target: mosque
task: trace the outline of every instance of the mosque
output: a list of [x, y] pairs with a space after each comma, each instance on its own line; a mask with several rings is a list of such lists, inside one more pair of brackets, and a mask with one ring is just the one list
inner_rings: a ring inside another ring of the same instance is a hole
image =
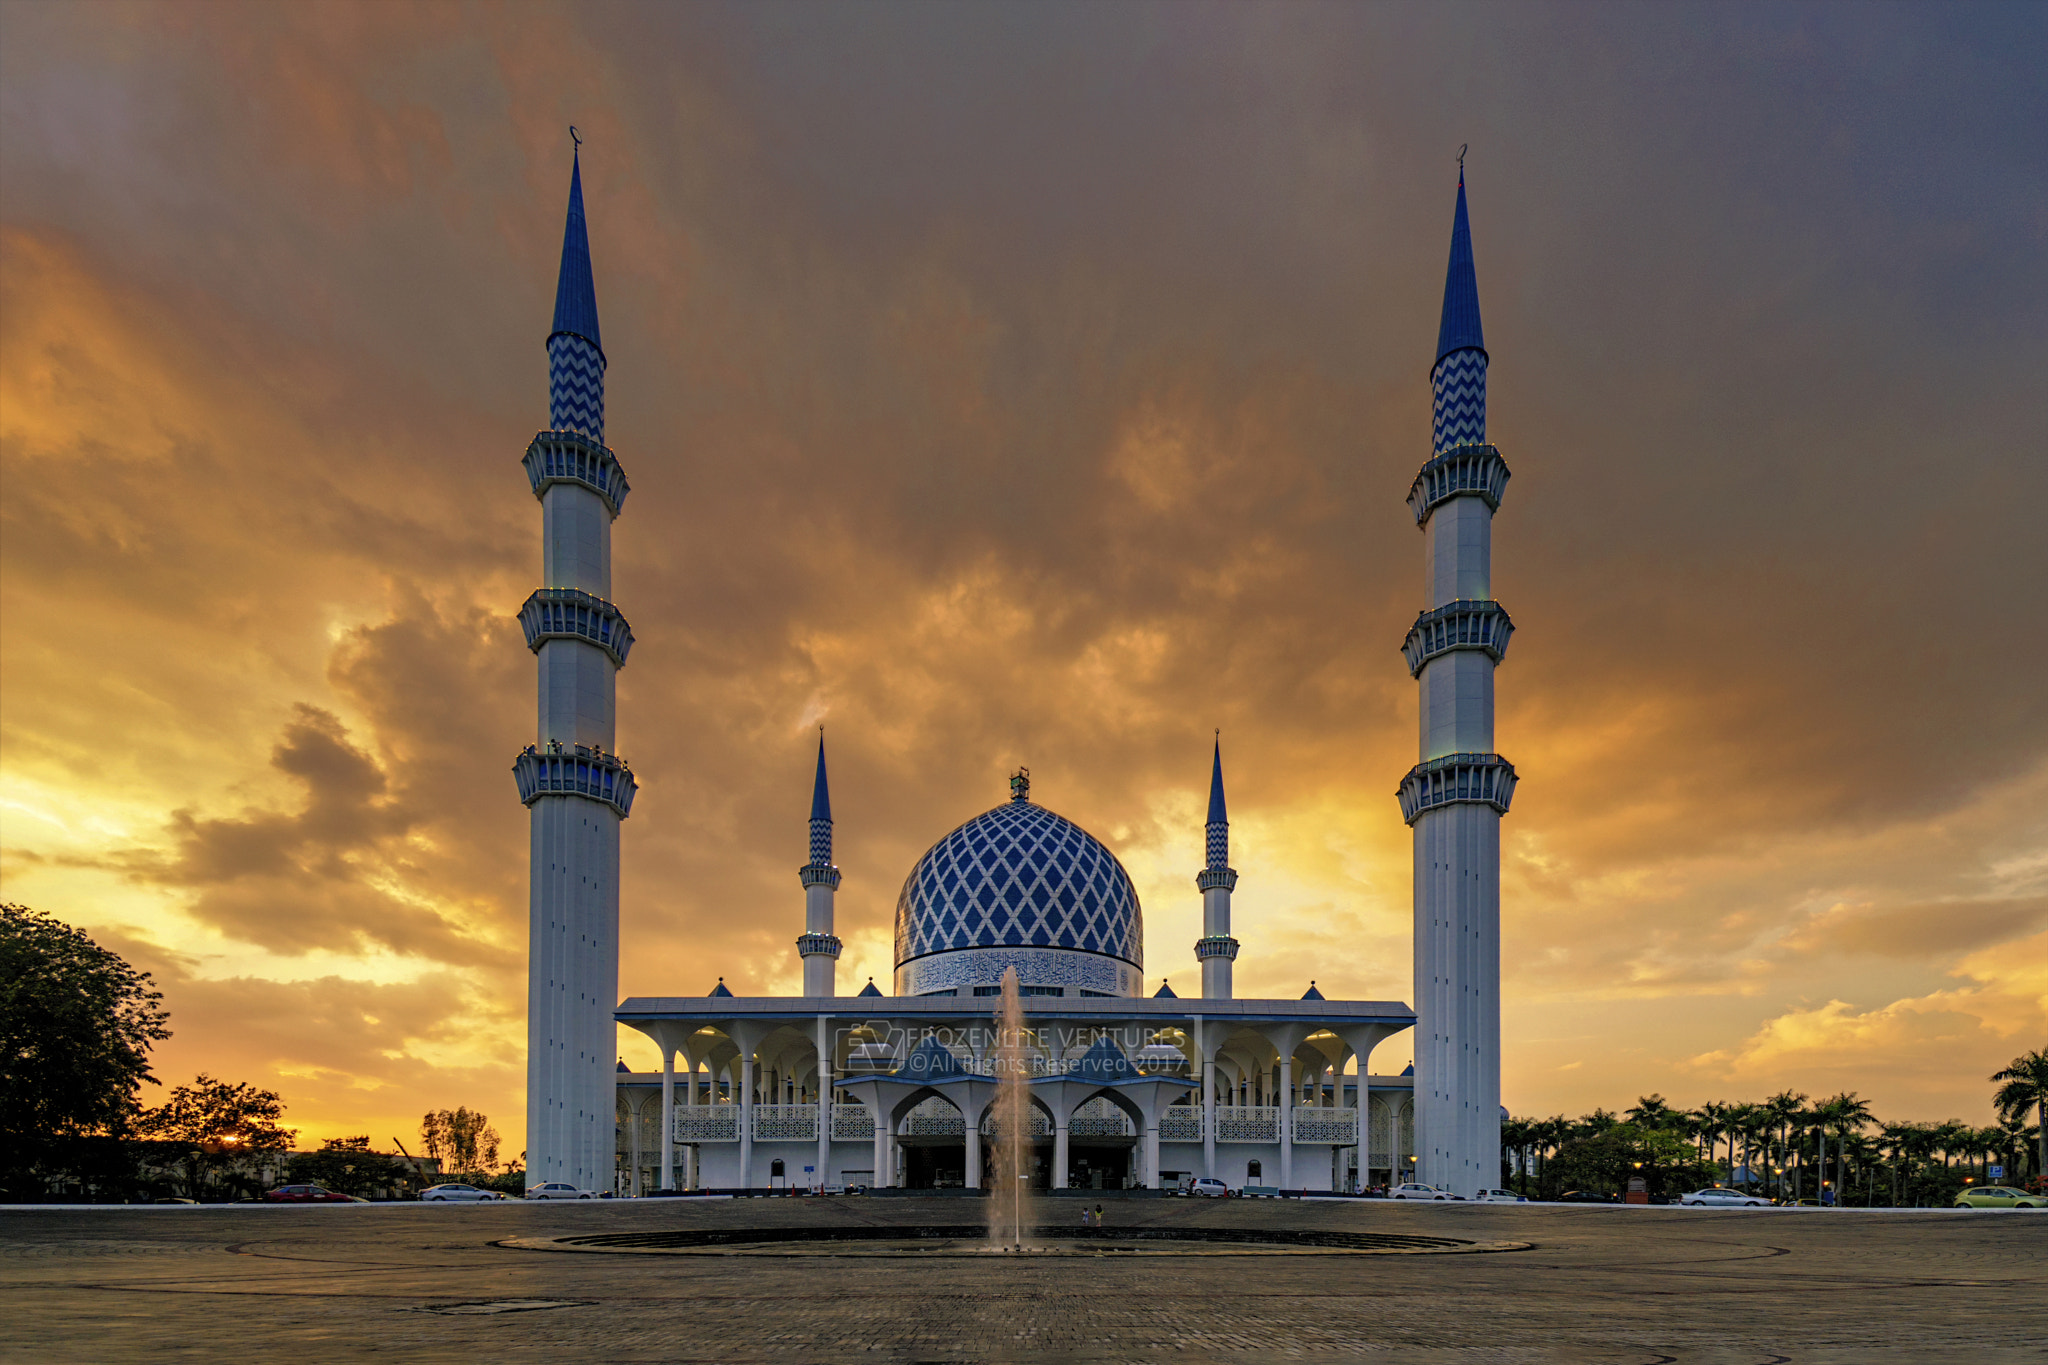
[[[1412, 1179], [1465, 1194], [1499, 1182], [1499, 823], [1513, 796], [1515, 769], [1493, 751], [1493, 678], [1513, 625], [1490, 591], [1490, 530], [1509, 472], [1485, 434], [1486, 367], [1461, 163], [1441, 326], [1432, 369], [1433, 442], [1406, 498], [1424, 542], [1424, 606], [1400, 647], [1420, 692], [1419, 761], [1398, 783], [1399, 811], [1414, 833], [1414, 1002], [1326, 1000], [1313, 984], [1298, 1000], [1235, 997], [1229, 824], [1220, 745], [1213, 751], [1203, 865], [1193, 880], [1203, 902], [1199, 997], [1145, 993], [1144, 919], [1132, 880], [1110, 847], [1033, 798], [1028, 770], [1012, 776], [1009, 798], [945, 834], [910, 868], [897, 902], [891, 988], [838, 993], [832, 811], [823, 738], [818, 751], [802, 885], [801, 997], [743, 997], [720, 984], [706, 996], [617, 998], [619, 828], [631, 811], [637, 781], [615, 750], [615, 673], [627, 663], [633, 632], [610, 596], [610, 532], [630, 490], [619, 458], [604, 442], [604, 369], [578, 159], [572, 181], [549, 352], [551, 425], [532, 439], [523, 463], [543, 514], [544, 581], [519, 612], [538, 670], [538, 735], [513, 766], [531, 828], [527, 1178], [635, 1194], [677, 1188], [981, 1187], [988, 1177], [997, 1085], [995, 1012], [1005, 972], [1015, 971], [1027, 1012], [1034, 1184], [1059, 1188], [1159, 1187], [1188, 1176], [1320, 1192]], [[647, 1034], [664, 1058], [660, 1073], [631, 1073], [613, 1059], [617, 1023]], [[1412, 1027], [1415, 1065], [1401, 1076], [1370, 1074], [1374, 1048]]]

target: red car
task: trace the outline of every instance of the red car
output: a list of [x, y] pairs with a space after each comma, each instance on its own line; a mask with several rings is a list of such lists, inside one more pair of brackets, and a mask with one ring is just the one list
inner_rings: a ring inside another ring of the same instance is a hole
[[278, 1187], [266, 1193], [265, 1198], [267, 1202], [319, 1203], [341, 1203], [368, 1202], [355, 1197], [331, 1191], [317, 1185], [303, 1184]]

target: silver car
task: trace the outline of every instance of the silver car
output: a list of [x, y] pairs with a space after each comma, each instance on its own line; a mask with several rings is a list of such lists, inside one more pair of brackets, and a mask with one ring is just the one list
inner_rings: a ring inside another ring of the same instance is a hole
[[1714, 1187], [1682, 1195], [1679, 1201], [1683, 1206], [1698, 1207], [1765, 1207], [1769, 1201], [1760, 1196], [1722, 1187]]
[[1389, 1199], [1429, 1200], [1434, 1201], [1464, 1201], [1464, 1196], [1456, 1194], [1427, 1185], [1413, 1182], [1396, 1186], [1389, 1194]]
[[1514, 1203], [1527, 1202], [1525, 1197], [1504, 1189], [1485, 1189], [1479, 1191], [1475, 1197], [1476, 1202], [1499, 1203]]
[[466, 1202], [503, 1200], [507, 1196], [500, 1191], [482, 1189], [462, 1183], [448, 1183], [428, 1187], [422, 1190], [419, 1196], [420, 1200], [428, 1202]]
[[524, 1197], [531, 1200], [590, 1199], [595, 1197], [591, 1192], [582, 1190], [570, 1184], [561, 1182], [550, 1182], [528, 1187]]

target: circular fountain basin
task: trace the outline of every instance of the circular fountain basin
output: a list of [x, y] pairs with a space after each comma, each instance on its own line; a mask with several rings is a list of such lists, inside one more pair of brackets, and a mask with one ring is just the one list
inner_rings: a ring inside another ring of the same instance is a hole
[[1040, 1227], [1022, 1249], [992, 1246], [984, 1225], [928, 1225], [797, 1228], [706, 1229], [506, 1238], [493, 1244], [511, 1249], [558, 1252], [647, 1255], [790, 1257], [988, 1257], [1325, 1256], [1464, 1254], [1526, 1250], [1532, 1243], [1335, 1231], [1186, 1227], [1101, 1228]]

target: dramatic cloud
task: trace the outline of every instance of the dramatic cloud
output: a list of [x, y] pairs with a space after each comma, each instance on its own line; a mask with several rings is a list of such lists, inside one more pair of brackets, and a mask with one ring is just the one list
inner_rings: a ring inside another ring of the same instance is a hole
[[1208, 737], [1222, 727], [1232, 796], [1243, 992], [1409, 998], [1409, 845], [1391, 791], [1414, 757], [1414, 689], [1395, 649], [1419, 604], [1421, 544], [1402, 499], [1427, 444], [1428, 389], [1458, 145], [1467, 158], [1497, 439], [1515, 472], [1496, 530], [1496, 589], [1519, 627], [1499, 680], [1499, 745], [1524, 775], [1503, 839], [1508, 1102], [1519, 1111], [1849, 1087], [1897, 1117], [1984, 1116], [1987, 1072], [2041, 1036], [2041, 933], [2048, 906], [2048, 560], [2039, 531], [2048, 334], [2048, 108], [2034, 66], [2048, 24], [2037, 9], [1375, 7], [1187, 3], [1173, 6], [11, 6], [0, 12], [0, 834], [7, 894], [96, 928], [162, 972], [178, 1031], [170, 1061], [277, 1083], [312, 1136], [415, 1121], [424, 1101], [485, 1107], [517, 1149], [527, 836], [507, 768], [533, 726], [532, 662], [510, 617], [538, 575], [538, 514], [516, 460], [545, 411], [544, 352], [573, 121], [579, 129], [609, 367], [609, 430], [635, 488], [615, 531], [615, 592], [639, 639], [620, 684], [620, 741], [643, 785], [624, 839], [624, 990], [793, 989], [810, 742], [822, 722], [832, 747], [845, 990], [888, 974], [894, 896], [914, 858], [1030, 764], [1042, 799], [1113, 843], [1145, 898], [1149, 976], [1190, 983]]

